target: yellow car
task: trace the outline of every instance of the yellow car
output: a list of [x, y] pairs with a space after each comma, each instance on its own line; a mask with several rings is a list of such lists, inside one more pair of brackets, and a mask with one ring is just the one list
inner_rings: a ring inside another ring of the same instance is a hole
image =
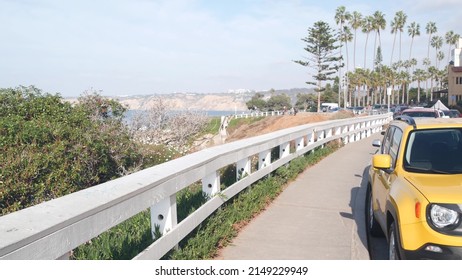
[[370, 170], [366, 200], [366, 223], [368, 231], [371, 236], [379, 236], [385, 234], [389, 247], [388, 251], [389, 259], [462, 259], [462, 121], [457, 119], [437, 118], [414, 118], [407, 116], [400, 116], [391, 122], [384, 134], [383, 140], [374, 140], [373, 145], [380, 148], [377, 154], [373, 156]]

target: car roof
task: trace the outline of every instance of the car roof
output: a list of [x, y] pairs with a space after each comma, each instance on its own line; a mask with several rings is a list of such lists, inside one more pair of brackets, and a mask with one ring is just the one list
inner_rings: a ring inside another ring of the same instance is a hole
[[406, 112], [433, 112], [437, 111], [437, 109], [431, 108], [411, 108], [404, 110], [403, 113]]
[[413, 126], [415, 123], [416, 129], [442, 128], [451, 127], [461, 127], [462, 129], [462, 118], [414, 118], [410, 117], [409, 119], [413, 120], [414, 123], [410, 123], [404, 120], [394, 120], [391, 124], [401, 127], [404, 131], [408, 126]]

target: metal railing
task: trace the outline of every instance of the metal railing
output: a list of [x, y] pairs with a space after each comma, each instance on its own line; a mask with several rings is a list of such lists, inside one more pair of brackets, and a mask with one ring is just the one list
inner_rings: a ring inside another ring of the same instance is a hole
[[[0, 217], [0, 259], [54, 259], [67, 258], [70, 251], [127, 219], [150, 208], [152, 232], [157, 227], [163, 235], [134, 259], [159, 259], [176, 245], [225, 202], [255, 182], [293, 159], [329, 142], [338, 139], [347, 144], [369, 136], [381, 130], [383, 125], [392, 119], [391, 114], [360, 117], [309, 124], [291, 128], [210, 148], [74, 193]], [[177, 222], [176, 195], [181, 190], [198, 181], [202, 181], [202, 189], [209, 197], [206, 203], [179, 223]], [[236, 182], [224, 190], [220, 190], [220, 168], [235, 164], [237, 171]], [[275, 148], [279, 148], [279, 159], [271, 159], [271, 151]], [[258, 157], [258, 166], [252, 169], [251, 158]]]

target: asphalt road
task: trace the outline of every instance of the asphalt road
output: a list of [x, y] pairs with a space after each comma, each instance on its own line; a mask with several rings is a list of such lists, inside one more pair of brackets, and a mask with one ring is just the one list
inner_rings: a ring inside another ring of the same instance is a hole
[[347, 145], [327, 157], [317, 164], [305, 170], [296, 180], [291, 183], [273, 203], [242, 230], [229, 246], [221, 250], [217, 259], [232, 260], [351, 260], [385, 259], [387, 255], [387, 248], [385, 238], [369, 238], [366, 233], [365, 222], [365, 201], [367, 178], [367, 173], [372, 155], [376, 152], [377, 148], [372, 146], [372, 140], [381, 138], [381, 134], [375, 134], [370, 137]]

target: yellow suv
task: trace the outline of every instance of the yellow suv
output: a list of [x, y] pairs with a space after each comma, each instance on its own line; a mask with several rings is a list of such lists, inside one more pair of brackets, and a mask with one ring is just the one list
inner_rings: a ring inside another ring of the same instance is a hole
[[369, 233], [373, 236], [385, 235], [388, 241], [388, 254], [390, 259], [462, 259], [462, 122], [456, 119], [438, 118], [414, 118], [407, 116], [400, 116], [391, 122], [384, 134], [383, 140], [374, 140], [373, 145], [380, 148], [378, 153], [373, 156], [370, 170], [366, 200], [366, 222]]

